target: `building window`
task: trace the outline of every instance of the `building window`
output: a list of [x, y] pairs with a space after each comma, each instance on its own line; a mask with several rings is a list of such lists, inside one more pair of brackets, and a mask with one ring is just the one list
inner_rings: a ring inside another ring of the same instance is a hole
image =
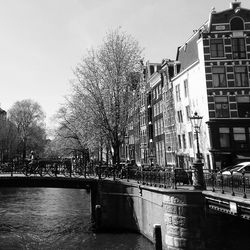
[[222, 128], [219, 128], [220, 144], [221, 148], [229, 148], [230, 146], [230, 133], [229, 128], [225, 127], [221, 127]]
[[189, 121], [190, 120], [191, 112], [189, 104], [187, 107], [186, 105], [186, 111], [187, 121]]
[[180, 92], [180, 84], [178, 84], [178, 86], [177, 84], [175, 88], [176, 90], [176, 99], [177, 101], [181, 101]]
[[235, 18], [233, 18], [230, 23], [231, 27], [231, 30], [244, 30], [244, 23], [242, 19], [237, 17]]
[[222, 97], [224, 96], [218, 97], [219, 96], [215, 97], [215, 105], [216, 117], [218, 118], [222, 118], [229, 117], [229, 111], [228, 98], [226, 97]]
[[249, 86], [248, 82], [247, 67], [248, 66], [235, 66], [235, 86], [239, 87], [248, 86]]
[[236, 59], [241, 59], [246, 58], [245, 40], [245, 39], [246, 38], [233, 38], [232, 41], [232, 48], [233, 58]]
[[159, 94], [158, 87], [158, 85], [155, 89], [156, 93], [155, 94], [155, 98], [158, 99]]
[[184, 81], [184, 91], [185, 97], [188, 97], [189, 93], [188, 85], [188, 81], [186, 78]]
[[233, 129], [234, 137], [233, 137], [235, 141], [246, 141], [246, 139], [245, 128], [243, 127], [234, 127]]
[[186, 149], [186, 139], [185, 134], [182, 134], [183, 146], [184, 149]]
[[226, 85], [226, 80], [225, 67], [221, 66], [216, 66], [212, 68], [212, 74], [213, 86], [216, 87], [225, 87]]
[[182, 148], [181, 140], [181, 136], [179, 134], [178, 137], [178, 144], [179, 148]]
[[158, 121], [156, 121], [154, 125], [155, 127], [155, 136], [158, 136]]
[[238, 96], [237, 98], [236, 96], [238, 111], [238, 116], [241, 117], [250, 117], [250, 96]]
[[236, 148], [239, 149], [244, 149], [246, 146], [246, 137], [245, 128], [243, 127], [234, 127], [233, 130], [233, 137], [235, 145]]
[[157, 122], [158, 131], [158, 135], [162, 134], [161, 133], [161, 123], [159, 119]]
[[191, 148], [193, 148], [193, 133], [192, 132], [188, 132], [189, 146]]
[[160, 120], [160, 125], [161, 129], [160, 130], [162, 135], [164, 132], [164, 124], [163, 119]]
[[210, 42], [210, 49], [211, 57], [224, 57], [224, 48], [223, 39], [211, 39]]
[[178, 122], [180, 123], [184, 122], [183, 121], [182, 111], [177, 111]]

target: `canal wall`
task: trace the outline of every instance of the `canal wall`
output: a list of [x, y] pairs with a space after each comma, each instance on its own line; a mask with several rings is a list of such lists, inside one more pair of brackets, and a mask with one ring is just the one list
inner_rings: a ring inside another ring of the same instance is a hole
[[153, 242], [154, 240], [154, 225], [160, 225], [162, 242], [163, 249], [172, 250], [190, 249], [195, 250], [205, 249], [204, 242], [204, 228], [205, 224], [204, 203], [204, 199], [201, 192], [187, 189], [179, 190], [171, 189], [167, 190], [149, 186], [144, 186], [134, 183], [116, 181], [118, 182], [104, 181], [98, 182], [96, 189], [92, 191], [92, 207], [97, 223], [97, 230], [102, 231], [132, 231], [139, 232]]

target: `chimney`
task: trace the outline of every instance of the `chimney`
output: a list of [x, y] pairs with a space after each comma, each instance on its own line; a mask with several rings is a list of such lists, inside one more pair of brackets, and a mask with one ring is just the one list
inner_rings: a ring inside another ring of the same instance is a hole
[[230, 3], [230, 8], [235, 10], [236, 8], [240, 8], [241, 6], [241, 2], [239, 2], [235, 1], [235, 2]]

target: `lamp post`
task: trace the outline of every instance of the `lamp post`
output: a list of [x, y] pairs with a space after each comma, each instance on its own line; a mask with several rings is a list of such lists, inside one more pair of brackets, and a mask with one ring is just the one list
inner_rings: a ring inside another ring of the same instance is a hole
[[152, 149], [149, 156], [150, 162], [150, 167], [152, 168], [153, 167], [153, 163], [154, 155]]
[[174, 167], [174, 163], [173, 156], [173, 152], [171, 146], [168, 146], [168, 151], [171, 157], [171, 168], [173, 171]]
[[204, 164], [202, 163], [200, 150], [199, 143], [199, 135], [201, 123], [203, 117], [198, 115], [198, 114], [196, 111], [193, 116], [189, 117], [193, 128], [195, 133], [197, 145], [197, 149], [196, 158], [194, 162], [192, 168], [193, 166], [193, 188], [196, 189], [202, 190], [206, 189], [205, 184], [203, 172], [203, 166]]

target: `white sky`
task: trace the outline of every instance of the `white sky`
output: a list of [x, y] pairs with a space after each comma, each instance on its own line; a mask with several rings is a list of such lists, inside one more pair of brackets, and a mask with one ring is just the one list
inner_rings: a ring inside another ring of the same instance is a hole
[[[183, 44], [191, 35], [193, 30], [198, 28], [207, 20], [212, 7], [219, 11], [229, 8], [231, 0], [0, 0], [0, 96], [0, 107], [7, 111], [15, 102], [28, 98], [38, 102], [42, 107], [47, 116], [47, 121], [50, 126], [54, 123], [50, 119], [64, 101], [64, 96], [70, 93], [70, 86], [69, 82], [73, 77], [73, 69], [88, 49], [100, 45], [107, 32], [120, 26], [125, 31], [133, 36], [144, 49], [144, 59], [153, 62], [160, 62], [164, 58], [176, 59], [177, 47]], [[250, 0], [242, 1], [242, 7], [250, 9]]]

